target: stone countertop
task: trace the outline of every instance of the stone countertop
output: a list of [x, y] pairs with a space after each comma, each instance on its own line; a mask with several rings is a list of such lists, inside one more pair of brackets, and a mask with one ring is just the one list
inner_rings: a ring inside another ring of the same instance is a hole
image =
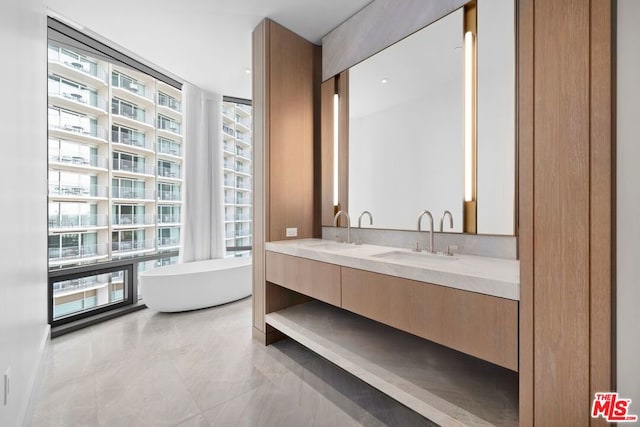
[[413, 252], [408, 249], [365, 244], [361, 245], [338, 243], [329, 240], [313, 239], [299, 239], [266, 243], [266, 250], [279, 253], [397, 277], [513, 300], [519, 300], [520, 295], [519, 274], [519, 261], [506, 259], [457, 254], [452, 257]]

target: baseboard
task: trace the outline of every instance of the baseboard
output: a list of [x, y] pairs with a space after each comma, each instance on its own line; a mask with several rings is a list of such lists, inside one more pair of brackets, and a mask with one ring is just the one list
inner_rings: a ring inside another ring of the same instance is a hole
[[26, 427], [30, 426], [35, 406], [36, 391], [42, 383], [45, 357], [49, 350], [48, 342], [50, 341], [51, 335], [51, 329], [50, 325], [46, 325], [39, 347], [39, 353], [37, 359], [37, 365], [33, 372], [29, 381], [29, 397], [25, 402], [21, 411], [22, 417], [19, 424]]

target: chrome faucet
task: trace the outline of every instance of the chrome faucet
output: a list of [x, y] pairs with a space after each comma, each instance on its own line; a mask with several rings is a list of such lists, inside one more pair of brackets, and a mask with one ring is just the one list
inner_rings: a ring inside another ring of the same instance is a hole
[[[345, 215], [347, 219], [347, 243], [351, 243], [351, 239], [350, 228], [351, 228], [350, 223], [350, 218], [348, 213], [342, 210], [339, 210], [334, 217], [334, 227], [338, 227], [338, 220], [341, 214]], [[338, 241], [337, 237], [337, 233], [336, 236], [336, 241]]]
[[[427, 215], [429, 219], [430, 229], [429, 228], [430, 236], [430, 246], [429, 253], [435, 253], [434, 248], [434, 223], [432, 215], [428, 210], [424, 210], [418, 215], [417, 226], [417, 231], [420, 232], [421, 230], [421, 221], [423, 216]], [[416, 244], [416, 251], [419, 252], [420, 250], [418, 244]]]
[[370, 221], [370, 225], [372, 225], [372, 221], [373, 222], [371, 213], [369, 211], [365, 210], [360, 215], [358, 219], [358, 228], [361, 228], [361, 222], [362, 218], [364, 215], [368, 215]]
[[449, 218], [449, 228], [453, 228], [453, 218], [451, 212], [447, 210], [445, 210], [441, 218], [440, 222], [440, 226], [439, 231], [442, 232], [443, 232], [443, 225], [444, 219], [448, 214]]

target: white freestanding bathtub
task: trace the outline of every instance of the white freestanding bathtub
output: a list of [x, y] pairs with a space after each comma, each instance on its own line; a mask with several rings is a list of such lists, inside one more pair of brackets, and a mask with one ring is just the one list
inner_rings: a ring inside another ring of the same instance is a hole
[[252, 291], [251, 276], [251, 257], [237, 257], [199, 261], [156, 268], [139, 273], [139, 283], [144, 303], [151, 309], [163, 312], [175, 312], [191, 310], [214, 306], [241, 299], [250, 295]]

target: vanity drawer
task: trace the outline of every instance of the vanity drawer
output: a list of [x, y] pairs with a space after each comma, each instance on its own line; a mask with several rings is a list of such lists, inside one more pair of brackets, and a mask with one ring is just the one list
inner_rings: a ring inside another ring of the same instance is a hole
[[342, 308], [454, 349], [515, 371], [518, 369], [518, 301], [500, 298], [366, 271], [342, 267]]
[[340, 266], [306, 259], [272, 252], [266, 250], [266, 280], [270, 282], [336, 306], [340, 306], [341, 301]]

